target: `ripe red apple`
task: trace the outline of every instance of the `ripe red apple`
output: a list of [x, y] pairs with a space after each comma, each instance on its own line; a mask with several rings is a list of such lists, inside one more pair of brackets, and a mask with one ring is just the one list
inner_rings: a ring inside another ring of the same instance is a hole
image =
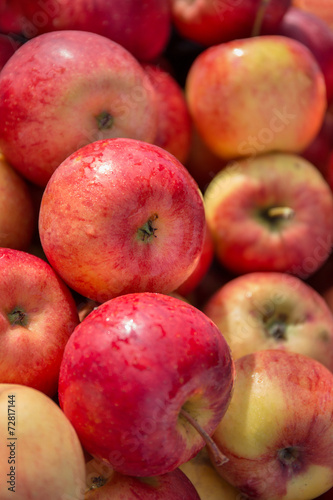
[[0, 74], [0, 148], [9, 162], [27, 178], [38, 185], [45, 186], [53, 172], [64, 159], [82, 146], [99, 139], [111, 137], [129, 137], [153, 143], [156, 132], [156, 107], [154, 90], [144, 70], [129, 52], [114, 42], [97, 34], [77, 31], [59, 31], [41, 35], [27, 42], [14, 53]]
[[4, 34], [21, 34], [22, 26], [22, 22], [24, 19], [22, 9], [22, 0], [2, 0], [0, 3], [0, 32]]
[[323, 73], [326, 85], [327, 99], [330, 104], [333, 98], [333, 30], [328, 26], [326, 22], [310, 12], [292, 6], [286, 13], [275, 34], [277, 34], [295, 39], [307, 46], [315, 57]]
[[0, 272], [1, 276], [0, 289], [1, 304], [0, 325], [0, 353], [1, 358], [0, 373], [0, 382], [20, 384], [31, 386], [45, 393], [50, 396], [54, 396], [57, 391], [59, 371], [65, 345], [78, 322], [78, 318], [75, 301], [67, 288], [47, 263], [41, 259], [25, 252], [0, 247]]
[[312, 500], [333, 486], [333, 373], [316, 360], [300, 354], [276, 350], [262, 350], [243, 357], [236, 360], [236, 376], [234, 392], [230, 405], [213, 436], [216, 443], [229, 460], [216, 468], [223, 477], [251, 499], [264, 500]]
[[27, 250], [31, 242], [35, 226], [35, 222], [37, 218], [37, 214], [34, 209], [31, 193], [24, 179], [10, 166], [0, 152], [0, 247], [6, 247], [21, 250]]
[[123, 295], [106, 302], [90, 313], [76, 328], [65, 348], [59, 379], [59, 402], [64, 412], [75, 428], [83, 446], [94, 458], [107, 461], [116, 471], [133, 476], [151, 476], [163, 474], [174, 469], [194, 456], [206, 443], [187, 417], [192, 418], [208, 435], [212, 433], [225, 412], [230, 400], [233, 383], [233, 363], [228, 345], [218, 329], [200, 310], [177, 298], [160, 294], [140, 293]]
[[86, 464], [87, 490], [85, 496], [85, 500], [157, 500], [201, 500], [194, 486], [184, 473], [179, 468], [172, 471], [162, 475], [150, 477], [134, 477], [121, 474], [117, 472], [106, 464], [95, 459], [93, 459]]
[[102, 302], [120, 294], [143, 291], [170, 293], [190, 276], [197, 264], [202, 250], [205, 228], [205, 216], [202, 197], [195, 182], [183, 165], [171, 154], [157, 146], [129, 139], [110, 139], [93, 143], [79, 150], [64, 161], [55, 171], [44, 192], [41, 204], [39, 222], [41, 242], [49, 262], [69, 285], [83, 296]]
[[322, 124], [327, 105], [325, 80], [317, 62], [310, 50], [298, 41], [282, 36], [267, 35], [228, 42], [208, 48], [197, 57], [189, 70], [186, 83], [186, 93], [189, 109], [194, 123], [199, 133], [210, 149], [219, 156], [226, 159], [253, 156], [271, 151], [300, 152], [308, 146], [317, 134]]
[[333, 315], [322, 296], [311, 287], [298, 278], [284, 273], [263, 272], [261, 273], [249, 273], [231, 280], [219, 289], [213, 296], [209, 298], [203, 310], [206, 315], [218, 326], [226, 339], [233, 355], [234, 360], [252, 352], [265, 349], [279, 349], [304, 354], [315, 359], [320, 362], [333, 372]]
[[205, 193], [205, 203], [207, 223], [212, 233], [217, 257], [221, 263], [233, 272], [239, 274], [257, 271], [271, 271], [288, 272], [304, 279], [314, 273], [327, 259], [333, 246], [333, 195], [328, 185], [316, 167], [298, 155], [279, 153], [270, 153], [232, 163], [212, 180]]
[[48, 498], [55, 500], [63, 500], [67, 499], [84, 500], [85, 470], [85, 465], [83, 453], [79, 440], [71, 424], [57, 404], [41, 392], [26, 386], [11, 384], [0, 384], [0, 437], [2, 445], [0, 455], [0, 468], [1, 472], [0, 491], [1, 500], [10, 500], [11, 498], [41, 500]]
[[292, 0], [292, 5], [305, 11], [313, 14], [323, 20], [333, 29], [333, 5], [331, 0]]
[[[154, 60], [162, 53], [166, 46], [169, 38], [171, 26], [171, 15], [169, 2], [164, 0], [146, 0], [142, 2], [134, 0], [70, 0], [18, 0], [13, 4], [8, 4], [3, 13], [8, 15], [12, 11], [12, 17], [17, 18], [21, 33], [28, 39], [50, 31], [61, 30], [77, 30], [91, 32], [104, 36], [118, 43], [128, 50], [138, 59], [148, 61]], [[14, 9], [20, 9], [21, 15], [15, 14]]]
[[256, 28], [256, 24], [259, 23], [258, 29], [259, 33], [261, 25], [266, 28], [272, 29], [277, 27], [287, 10], [291, 4], [291, 0], [272, 0], [268, 3], [261, 0], [238, 0], [234, 1], [226, 0], [195, 0], [191, 1], [185, 0], [171, 0], [172, 19], [177, 29], [184, 37], [206, 45], [213, 45], [239, 38], [249, 37]]
[[157, 65], [149, 64], [145, 64], [144, 68], [148, 75], [156, 93], [157, 109], [158, 120], [157, 121], [157, 130], [154, 143], [173, 154], [180, 162], [185, 163], [189, 154], [191, 139], [191, 121], [182, 88], [171, 74]]

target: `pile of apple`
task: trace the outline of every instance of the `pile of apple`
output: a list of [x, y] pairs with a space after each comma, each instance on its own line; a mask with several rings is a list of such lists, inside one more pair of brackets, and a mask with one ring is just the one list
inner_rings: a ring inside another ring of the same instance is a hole
[[333, 291], [332, 269], [333, 227], [333, 1], [315, 0], [11, 0], [0, 4], [0, 499], [32, 500], [219, 500], [296, 500], [329, 499], [333, 493]]

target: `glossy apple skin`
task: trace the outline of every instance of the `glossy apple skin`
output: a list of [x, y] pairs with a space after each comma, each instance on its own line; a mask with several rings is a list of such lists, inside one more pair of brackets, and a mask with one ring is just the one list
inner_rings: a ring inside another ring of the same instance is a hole
[[0, 247], [6, 247], [21, 250], [27, 250], [32, 240], [36, 221], [38, 217], [34, 209], [32, 197], [28, 187], [24, 179], [10, 166], [0, 152]]
[[253, 156], [272, 151], [299, 152], [309, 145], [320, 129], [327, 105], [325, 80], [316, 60], [308, 48], [296, 40], [276, 35], [262, 36], [233, 41], [211, 47], [202, 52], [194, 61], [188, 73], [186, 83], [186, 95], [190, 113], [199, 133], [210, 149], [219, 156], [226, 159]]
[[243, 357], [235, 361], [236, 369], [236, 378], [233, 396], [228, 409], [213, 436], [216, 443], [230, 460], [218, 468], [219, 473], [228, 481], [252, 499], [269, 500], [310, 500], [318, 496], [333, 486], [333, 457], [332, 453], [333, 437], [333, 374], [319, 362], [301, 354], [277, 350], [261, 350]]
[[194, 486], [184, 473], [178, 468], [165, 474], [158, 476], [140, 478], [121, 474], [96, 459], [94, 459], [86, 464], [87, 487], [92, 489], [86, 493], [85, 500], [171, 500], [201, 500]]
[[[202, 197], [195, 182], [182, 164], [173, 156], [161, 148], [143, 142], [126, 139], [111, 139], [93, 143], [73, 154], [58, 167], [44, 191], [39, 216], [39, 229], [42, 245], [50, 263], [70, 286], [84, 296], [102, 302], [120, 294], [145, 291], [171, 293], [194, 271], [202, 249], [205, 229], [205, 216]], [[150, 219], [155, 232], [145, 239], [142, 228]]]
[[157, 130], [154, 143], [173, 154], [180, 162], [184, 164], [188, 158], [191, 141], [191, 120], [182, 88], [171, 74], [157, 65], [147, 64], [144, 67], [156, 92], [157, 110], [158, 117], [157, 124]]
[[[332, 192], [317, 168], [298, 155], [279, 153], [272, 153], [256, 157], [233, 162], [212, 180], [204, 195], [207, 221], [215, 243], [215, 252], [220, 262], [234, 273], [241, 274], [248, 272], [265, 271], [287, 272], [302, 278], [310, 277], [327, 259], [332, 249], [333, 221], [333, 203]], [[267, 215], [270, 208], [283, 206], [292, 209], [290, 218], [279, 218], [275, 221]]]
[[[179, 32], [186, 38], [193, 40], [207, 46], [213, 45], [239, 38], [243, 38], [251, 36], [257, 13], [260, 8], [261, 0], [244, 0], [240, 1], [220, 0], [217, 2], [213, 0], [197, 0], [189, 2], [188, 0], [171, 0], [172, 19]], [[272, 0], [268, 5], [263, 18], [263, 27], [272, 29], [277, 27], [287, 10], [291, 4], [291, 0]]]
[[[58, 30], [76, 30], [92, 32], [106, 37], [120, 44], [140, 60], [149, 61], [155, 60], [163, 51], [169, 39], [171, 24], [171, 16], [169, 3], [164, 0], [146, 0], [142, 2], [135, 0], [48, 0], [44, 1], [36, 0], [20, 0], [20, 7], [22, 11], [22, 16], [19, 20], [21, 27], [21, 32], [29, 39], [43, 33]], [[12, 6], [8, 6], [9, 11]]]
[[333, 32], [326, 22], [315, 15], [295, 7], [291, 7], [287, 12], [279, 26], [276, 34], [289, 37], [297, 40], [307, 46], [315, 57], [323, 73], [326, 85], [327, 97], [328, 104], [332, 101], [333, 97]]
[[296, 277], [282, 273], [264, 272], [260, 273], [249, 273], [231, 280], [219, 289], [207, 302], [203, 312], [218, 326], [229, 344], [234, 360], [252, 352], [264, 349], [280, 349], [300, 353], [316, 359], [333, 372], [333, 315], [322, 296], [311, 287]]
[[[51, 496], [53, 500], [61, 500], [72, 498], [76, 500], [84, 500], [85, 472], [85, 465], [82, 447], [72, 426], [56, 403], [39, 391], [26, 386], [11, 384], [0, 384], [0, 409], [2, 417], [0, 423], [0, 437], [3, 444], [0, 455], [0, 466], [3, 479], [0, 484], [0, 495], [2, 500], [19, 499], [44, 500]], [[15, 462], [10, 464], [15, 468], [15, 492], [7, 490], [11, 485], [5, 482], [11, 478], [5, 476], [11, 471], [8, 461], [10, 449], [7, 445], [14, 442]], [[11, 428], [15, 427], [15, 436], [8, 435], [8, 420], [7, 415], [15, 416], [15, 425], [10, 425]], [[14, 399], [8, 397], [15, 394]], [[8, 406], [14, 401], [14, 406]], [[12, 436], [17, 441], [11, 441]]]
[[[1, 275], [0, 292], [1, 301], [0, 312], [0, 350], [1, 354], [0, 377], [0, 383], [13, 383], [27, 385], [35, 388], [50, 396], [54, 396], [57, 390], [60, 365], [66, 343], [78, 322], [75, 302], [70, 292], [48, 263], [37, 257], [21, 251], [4, 248], [0, 248], [0, 271]], [[26, 315], [27, 325], [18, 322], [11, 324], [9, 314], [18, 307]]]
[[[11, 165], [32, 182], [44, 187], [53, 172], [65, 158], [81, 147], [96, 140], [111, 137], [130, 137], [153, 143], [156, 131], [155, 93], [142, 67], [127, 50], [109, 39], [93, 33], [74, 31], [59, 31], [41, 35], [27, 42], [15, 52], [2, 71], [0, 77], [0, 113], [2, 117], [0, 128], [0, 148]], [[109, 125], [99, 123], [97, 117], [105, 111], [113, 118], [113, 123]]]
[[163, 474], [174, 469], [197, 453], [206, 444], [198, 433], [179, 413], [183, 406], [209, 434], [213, 432], [225, 412], [230, 400], [233, 383], [233, 363], [228, 346], [217, 327], [200, 311], [189, 304], [177, 298], [160, 294], [143, 293], [123, 295], [106, 302], [90, 313], [75, 330], [65, 349], [59, 380], [59, 399], [61, 407], [74, 426], [85, 449], [95, 458], [108, 461], [118, 472], [134, 476], [151, 476]]

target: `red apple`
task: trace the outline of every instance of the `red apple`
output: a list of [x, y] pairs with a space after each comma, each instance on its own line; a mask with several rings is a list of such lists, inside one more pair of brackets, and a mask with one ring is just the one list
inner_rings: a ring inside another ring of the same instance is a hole
[[0, 383], [11, 383], [27, 385], [35, 388], [53, 397], [57, 391], [59, 371], [65, 346], [78, 321], [75, 302], [70, 292], [48, 264], [39, 258], [25, 252], [0, 247], [0, 272], [1, 276], [0, 289], [1, 302], [0, 325], [0, 348], [1, 356]]
[[19, 26], [19, 31], [28, 39], [47, 32], [58, 30], [77, 30], [91, 32], [107, 37], [120, 44], [128, 50], [136, 57], [142, 60], [153, 60], [162, 53], [168, 41], [171, 27], [171, 16], [169, 3], [164, 0], [147, 0], [140, 2], [133, 0], [31, 0], [15, 0], [2, 8], [2, 15], [6, 17], [12, 17]]
[[234, 360], [252, 352], [265, 349], [279, 349], [304, 354], [315, 359], [320, 362], [333, 372], [333, 315], [322, 296], [311, 287], [296, 277], [283, 273], [263, 272], [249, 273], [231, 280], [219, 289], [213, 296], [209, 298], [203, 310], [206, 315], [218, 326], [227, 341], [233, 356]]
[[316, 167], [298, 155], [279, 153], [272, 153], [254, 158], [245, 159], [232, 163], [212, 180], [205, 193], [205, 203], [207, 223], [212, 233], [217, 257], [221, 263], [233, 272], [239, 274], [258, 271], [269, 271], [288, 272], [304, 279], [317, 271], [327, 259], [331, 251], [333, 243], [333, 195], [328, 185]]
[[37, 218], [37, 213], [34, 209], [31, 193], [24, 179], [10, 166], [0, 152], [0, 247], [7, 247], [22, 250], [27, 250], [31, 242]]
[[322, 124], [327, 106], [325, 81], [317, 62], [309, 49], [299, 42], [283, 36], [267, 35], [228, 42], [208, 48], [197, 57], [189, 70], [186, 83], [186, 93], [189, 109], [194, 123], [200, 135], [210, 149], [219, 156], [226, 159], [253, 156], [272, 151], [279, 151], [296, 153], [304, 150], [316, 136]]
[[0, 485], [0, 499], [7, 500], [12, 498], [21, 499], [44, 500], [48, 498], [55, 500], [84, 500], [85, 472], [85, 465], [83, 453], [78, 437], [69, 421], [56, 403], [39, 391], [26, 386], [11, 384], [0, 384], [0, 437], [2, 445], [0, 455], [1, 480]]
[[250, 37], [257, 24], [259, 21], [258, 32], [262, 24], [265, 28], [276, 28], [279, 24], [283, 16], [291, 4], [291, 0], [272, 0], [268, 3], [261, 0], [238, 0], [234, 1], [226, 0], [171, 0], [172, 19], [177, 29], [184, 37], [206, 45], [213, 45], [239, 38]]
[[104, 463], [95, 459], [93, 459], [86, 464], [87, 486], [87, 490], [85, 496], [85, 500], [171, 500], [201, 500], [194, 486], [184, 473], [179, 468], [162, 475], [150, 477], [134, 477], [121, 474], [115, 471]]
[[195, 182], [183, 165], [171, 154], [157, 146], [129, 139], [110, 139], [93, 143], [79, 150], [62, 163], [55, 171], [44, 192], [41, 205], [39, 222], [41, 242], [49, 262], [69, 285], [83, 296], [101, 302], [120, 294], [144, 291], [170, 293], [188, 278], [196, 266], [202, 250], [205, 228], [205, 216], [202, 197]]
[[22, 20], [24, 23], [24, 19], [22, 9], [22, 0], [2, 0], [0, 3], [0, 29], [1, 33], [6, 34], [16, 34], [20, 35], [22, 28]]
[[53, 172], [64, 159], [82, 146], [99, 139], [111, 137], [129, 137], [153, 143], [156, 132], [156, 107], [154, 90], [144, 70], [129, 52], [114, 42], [97, 34], [77, 31], [60, 31], [41, 35], [27, 42], [14, 53], [0, 74], [0, 148], [9, 162], [27, 178], [38, 185], [45, 186]]
[[331, 102], [333, 98], [333, 30], [328, 26], [326, 22], [310, 12], [292, 6], [285, 15], [277, 30], [276, 34], [289, 37], [299, 41], [309, 48], [315, 57], [323, 73], [326, 85], [327, 97], [328, 102]]
[[181, 300], [161, 294], [140, 293], [123, 295], [106, 302], [90, 313], [76, 328], [66, 346], [59, 378], [59, 399], [61, 407], [74, 426], [85, 449], [95, 458], [108, 461], [113, 468], [121, 473], [136, 476], [153, 476], [169, 472], [194, 456], [206, 443], [186, 415], [190, 415], [208, 435], [212, 433], [225, 412], [230, 400], [233, 383], [233, 364], [228, 345], [218, 329], [201, 311]]
[[332, 149], [328, 159], [327, 176], [327, 181], [333, 193], [333, 146]]
[[292, 5], [305, 11], [313, 14], [323, 20], [333, 29], [333, 5], [331, 0], [292, 0]]
[[250, 498], [260, 500], [312, 500], [333, 486], [333, 373], [315, 360], [300, 354], [277, 350], [262, 350], [243, 357], [236, 360], [236, 380], [232, 400], [213, 437], [219, 447], [229, 460], [217, 468], [221, 476]]
[[154, 142], [157, 145], [165, 149], [175, 156], [180, 162], [185, 163], [189, 154], [191, 138], [191, 122], [185, 98], [182, 89], [173, 76], [165, 70], [156, 65], [146, 64], [144, 68], [148, 75], [156, 93], [158, 122], [157, 123], [157, 130]]

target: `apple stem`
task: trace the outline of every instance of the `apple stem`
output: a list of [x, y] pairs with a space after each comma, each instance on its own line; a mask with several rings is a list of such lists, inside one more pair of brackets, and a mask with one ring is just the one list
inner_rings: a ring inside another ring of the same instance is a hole
[[293, 209], [289, 207], [281, 206], [277, 206], [279, 207], [272, 207], [268, 209], [267, 214], [270, 219], [275, 219], [277, 218], [287, 220], [292, 219], [295, 213]]
[[259, 36], [261, 31], [264, 15], [267, 8], [271, 0], [262, 0], [258, 9], [255, 20], [253, 26], [251, 35], [252, 37]]
[[198, 423], [187, 411], [181, 408], [180, 413], [193, 427], [201, 436], [204, 440], [214, 460], [216, 466], [220, 466], [227, 462], [228, 458], [221, 452], [216, 444], [211, 437]]

